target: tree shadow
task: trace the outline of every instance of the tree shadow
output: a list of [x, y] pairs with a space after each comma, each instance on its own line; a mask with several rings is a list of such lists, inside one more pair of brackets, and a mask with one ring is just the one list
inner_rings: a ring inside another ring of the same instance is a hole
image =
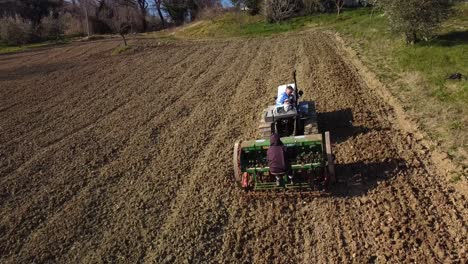
[[433, 39], [427, 42], [419, 44], [419, 45], [424, 46], [436, 46], [447, 47], [451, 47], [459, 45], [464, 45], [468, 44], [468, 30], [463, 30], [465, 31], [455, 31], [444, 34], [439, 35], [437, 36]]
[[402, 159], [388, 159], [381, 162], [373, 162], [367, 163], [360, 161], [347, 164], [336, 164], [337, 182], [330, 190], [333, 196], [342, 197], [351, 197], [364, 195], [370, 190], [374, 189], [378, 184], [379, 181], [386, 181], [394, 177], [398, 171], [407, 170], [406, 162]]

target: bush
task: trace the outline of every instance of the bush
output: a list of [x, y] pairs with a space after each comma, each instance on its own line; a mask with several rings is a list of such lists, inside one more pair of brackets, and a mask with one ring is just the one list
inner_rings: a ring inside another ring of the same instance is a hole
[[66, 13], [62, 15], [62, 16], [65, 32], [63, 33], [67, 36], [84, 36], [85, 34], [83, 27], [84, 27], [82, 22], [79, 17], [69, 13]]
[[262, 0], [231, 0], [232, 5], [238, 10], [240, 9], [244, 11], [246, 11], [251, 15], [256, 15], [260, 13], [262, 4]]
[[275, 22], [279, 22], [289, 18], [293, 16], [296, 11], [297, 11], [299, 2], [296, 0], [265, 0], [264, 9], [265, 15], [268, 21], [269, 22], [271, 23]]
[[321, 13], [334, 11], [335, 7], [334, 1], [330, 0], [302, 0], [302, 4], [304, 12], [307, 14], [312, 14], [320, 12]]
[[260, 13], [261, 8], [262, 0], [245, 0], [245, 5], [248, 9], [249, 14], [252, 15], [256, 15]]
[[322, 0], [302, 0], [303, 4], [304, 10], [306, 14], [311, 14], [316, 13], [321, 11], [322, 5]]
[[18, 17], [11, 18], [12, 17], [0, 18], [0, 41], [8, 45], [23, 45], [31, 41], [32, 37], [32, 24], [29, 22]]
[[59, 18], [54, 18], [51, 16], [42, 19], [40, 27], [40, 36], [42, 40], [47, 40], [45, 39], [54, 40], [64, 39], [65, 29], [65, 22], [63, 16], [57, 17]]
[[219, 16], [223, 14], [224, 13], [224, 9], [217, 7], [207, 7], [209, 8], [205, 8], [200, 11], [199, 10], [198, 17], [200, 19], [205, 19], [205, 20], [209, 19], [209, 20], [213, 21], [214, 18]]
[[448, 0], [380, 0], [379, 2], [389, 19], [392, 31], [399, 33], [402, 32], [405, 36], [407, 43], [414, 43], [429, 39], [434, 31], [451, 13], [452, 1]]

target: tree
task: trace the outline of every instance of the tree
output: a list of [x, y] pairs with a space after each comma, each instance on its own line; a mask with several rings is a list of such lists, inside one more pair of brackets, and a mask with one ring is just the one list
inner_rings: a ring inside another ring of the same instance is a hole
[[147, 29], [147, 24], [146, 17], [148, 8], [148, 4], [146, 0], [136, 0], [138, 6], [141, 13], [141, 20], [144, 33]]
[[18, 0], [16, 6], [16, 12], [23, 18], [28, 20], [32, 22], [33, 28], [37, 28], [41, 21], [43, 17], [48, 16], [52, 12], [54, 16], [58, 16], [58, 9], [63, 6], [63, 0]]
[[453, 5], [451, 0], [379, 0], [380, 4], [388, 17], [390, 22], [390, 26], [393, 31], [398, 33], [401, 32], [405, 35], [406, 41], [409, 44], [415, 43], [424, 40], [428, 40], [435, 30], [452, 12], [452, 7]]
[[162, 0], [154, 0], [154, 4], [157, 11], [162, 24], [162, 27], [165, 28], [165, 21], [161, 10], [162, 6]]
[[16, 0], [2, 0], [4, 1], [0, 1], [0, 18], [7, 17], [15, 17], [17, 14], [18, 16], [17, 10], [17, 6], [18, 4]]
[[176, 25], [180, 25], [184, 22], [188, 12], [189, 6], [186, 0], [162, 0], [163, 2], [163, 8], [167, 13], [171, 19]]
[[113, 7], [112, 2], [105, 0], [98, 0], [97, 7], [95, 11], [95, 17], [93, 25], [94, 33], [103, 34], [116, 33], [114, 32], [119, 30], [118, 29], [116, 30], [114, 26], [114, 22], [115, 10]]
[[337, 11], [337, 15], [339, 16], [343, 7], [344, 7], [345, 1], [346, 0], [334, 0]]
[[[79, 4], [83, 12], [85, 21], [86, 29], [86, 33], [88, 37], [91, 35], [90, 21], [89, 16], [90, 18], [89, 11], [90, 9], [94, 9], [95, 7], [95, 1], [93, 0], [78, 0], [79, 2]], [[83, 17], [82, 15], [81, 18]]]
[[129, 23], [124, 22], [120, 24], [119, 33], [122, 38], [124, 42], [124, 45], [127, 46], [127, 42], [125, 36], [126, 35], [130, 32], [131, 27]]

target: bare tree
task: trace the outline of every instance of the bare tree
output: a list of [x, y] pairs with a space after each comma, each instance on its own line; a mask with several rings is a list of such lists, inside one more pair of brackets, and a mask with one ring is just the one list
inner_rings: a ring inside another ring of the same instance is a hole
[[124, 42], [124, 45], [127, 46], [127, 42], [125, 36], [126, 35], [130, 32], [131, 27], [129, 23], [128, 23], [125, 22], [120, 24], [119, 33], [122, 38]]
[[154, 4], [157, 11], [162, 24], [162, 27], [165, 28], [165, 21], [161, 10], [162, 4], [162, 0], [154, 0]]
[[337, 11], [337, 15], [339, 16], [343, 7], [344, 7], [345, 1], [346, 0], [334, 0]]
[[265, 3], [265, 15], [270, 23], [275, 22], [279, 22], [291, 17], [297, 9], [298, 1], [296, 0], [266, 0]]
[[96, 4], [94, 0], [78, 0], [80, 7], [82, 10], [84, 15], [86, 28], [85, 29], [86, 32], [88, 37], [91, 35], [90, 22], [89, 15], [91, 7], [94, 11]]
[[148, 9], [148, 4], [146, 0], [136, 0], [136, 1], [141, 13], [141, 21], [142, 23], [143, 31], [146, 31], [147, 29], [147, 24], [146, 17]]

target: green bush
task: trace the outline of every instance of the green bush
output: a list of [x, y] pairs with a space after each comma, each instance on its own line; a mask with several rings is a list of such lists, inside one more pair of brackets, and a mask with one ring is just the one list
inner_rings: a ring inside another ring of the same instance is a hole
[[19, 45], [23, 45], [31, 41], [32, 35], [32, 24], [29, 22], [17, 17], [12, 18], [10, 17], [0, 19], [0, 41], [7, 45], [17, 46]]
[[424, 40], [428, 40], [443, 21], [448, 18], [452, 11], [452, 0], [380, 0], [379, 2], [389, 19], [391, 29], [395, 32], [404, 34], [407, 43], [415, 43]]

